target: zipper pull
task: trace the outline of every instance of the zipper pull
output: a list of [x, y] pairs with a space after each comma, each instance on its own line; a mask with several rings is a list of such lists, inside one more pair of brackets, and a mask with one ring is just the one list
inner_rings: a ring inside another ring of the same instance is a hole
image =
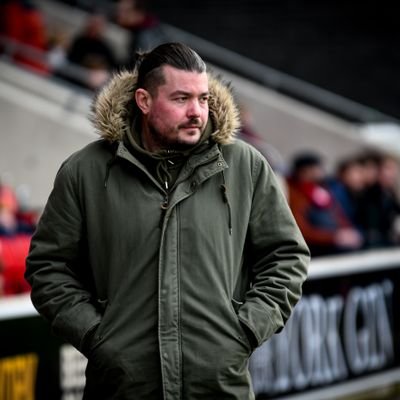
[[168, 195], [166, 195], [162, 204], [161, 205], [161, 209], [165, 211], [168, 209], [169, 204], [169, 200]]
[[[165, 216], [167, 210], [169, 205], [169, 200], [168, 195], [166, 195], [163, 202], [160, 207], [161, 209], [161, 215], [160, 222], [159, 226], [161, 230], [163, 223]], [[166, 186], [168, 186], [168, 184], [166, 181]]]

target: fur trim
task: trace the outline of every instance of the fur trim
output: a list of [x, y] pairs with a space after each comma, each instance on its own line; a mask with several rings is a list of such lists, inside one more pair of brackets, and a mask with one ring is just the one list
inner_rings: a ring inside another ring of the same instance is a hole
[[[104, 139], [110, 142], [120, 141], [123, 137], [131, 119], [129, 114], [134, 110], [133, 104], [135, 87], [137, 78], [136, 72], [123, 71], [114, 75], [94, 99], [90, 118], [98, 134]], [[239, 112], [232, 95], [231, 88], [215, 77], [209, 75], [209, 84], [210, 96], [209, 105], [210, 115], [214, 123], [215, 129], [212, 135], [214, 141], [220, 144], [228, 144], [233, 142], [236, 132], [240, 127], [240, 123]]]

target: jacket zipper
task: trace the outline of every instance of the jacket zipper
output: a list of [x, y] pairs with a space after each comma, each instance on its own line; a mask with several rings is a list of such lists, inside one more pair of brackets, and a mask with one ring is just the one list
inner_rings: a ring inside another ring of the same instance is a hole
[[167, 210], [169, 205], [169, 187], [168, 182], [166, 179], [164, 182], [165, 195], [164, 200], [161, 205], [161, 216], [159, 226], [160, 230], [162, 228], [166, 213]]

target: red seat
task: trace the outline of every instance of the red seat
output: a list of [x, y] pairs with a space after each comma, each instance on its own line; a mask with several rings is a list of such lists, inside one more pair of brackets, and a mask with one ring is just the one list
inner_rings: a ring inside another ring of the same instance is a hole
[[31, 237], [30, 235], [20, 234], [12, 237], [0, 237], [0, 259], [3, 265], [3, 293], [6, 295], [17, 294], [30, 291], [30, 285], [24, 280], [25, 264], [25, 260], [28, 254]]

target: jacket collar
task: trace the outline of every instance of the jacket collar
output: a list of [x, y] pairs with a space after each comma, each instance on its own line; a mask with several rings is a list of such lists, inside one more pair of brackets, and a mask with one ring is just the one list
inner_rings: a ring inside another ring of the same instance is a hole
[[[135, 118], [136, 108], [134, 104], [134, 93], [136, 89], [137, 72], [124, 71], [114, 75], [94, 99], [92, 106], [91, 120], [98, 134], [104, 139], [110, 142], [117, 142], [122, 140], [125, 134], [129, 131], [133, 118]], [[232, 143], [240, 126], [239, 116], [239, 112], [232, 95], [231, 88], [215, 77], [209, 75], [209, 82], [210, 98], [209, 103], [210, 117], [213, 123], [214, 131], [211, 135], [211, 139], [217, 143], [222, 145]]]

